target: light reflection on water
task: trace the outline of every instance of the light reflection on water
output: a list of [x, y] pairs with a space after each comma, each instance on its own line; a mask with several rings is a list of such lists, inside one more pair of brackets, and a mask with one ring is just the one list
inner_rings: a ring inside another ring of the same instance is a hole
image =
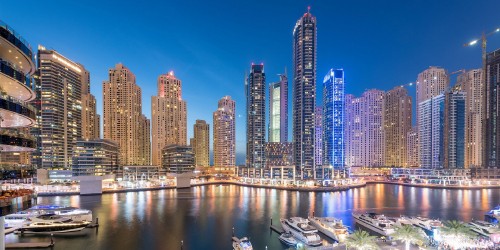
[[[231, 249], [230, 240], [233, 226], [237, 237], [248, 236], [256, 249], [284, 249], [274, 233], [270, 233], [269, 226], [271, 217], [274, 224], [279, 224], [279, 218], [284, 217], [299, 216], [306, 217], [314, 212], [316, 216], [333, 216], [343, 219], [345, 224], [354, 227], [354, 222], [351, 215], [352, 211], [372, 211], [392, 216], [406, 215], [413, 216], [420, 215], [433, 218], [471, 220], [473, 218], [482, 219], [484, 213], [500, 201], [500, 193], [498, 189], [486, 190], [443, 190], [378, 184], [341, 192], [323, 193], [271, 190], [227, 185], [194, 187], [190, 189], [151, 191], [147, 192], [109, 194], [97, 196], [39, 197], [39, 203], [54, 203], [91, 209], [94, 213], [94, 217], [99, 217], [100, 226], [97, 232], [90, 230], [89, 236], [78, 238], [56, 238], [56, 249], [180, 249], [180, 241], [184, 240], [184, 249]], [[23, 237], [20, 241], [42, 241], [48, 239], [41, 237]], [[7, 242], [14, 242], [20, 240], [14, 235], [7, 235]]]

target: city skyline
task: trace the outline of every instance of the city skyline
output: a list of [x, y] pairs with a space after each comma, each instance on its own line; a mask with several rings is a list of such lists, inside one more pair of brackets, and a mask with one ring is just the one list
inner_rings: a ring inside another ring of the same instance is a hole
[[[146, 49], [145, 55], [154, 55], [159, 64], [142, 69], [141, 64], [148, 61], [142, 56], [138, 56], [142, 45], [123, 54], [122, 50], [131, 44], [119, 45], [121, 35], [117, 34], [113, 37], [104, 36], [103, 42], [91, 47], [93, 37], [101, 37], [110, 22], [107, 18], [102, 21], [102, 29], [89, 29], [93, 23], [82, 22], [63, 24], [50, 24], [51, 28], [45, 32], [35, 32], [48, 21], [38, 17], [39, 23], [33, 22], [38, 15], [35, 10], [32, 19], [24, 21], [5, 10], [16, 7], [16, 3], [2, 3], [0, 10], [3, 20], [10, 24], [28, 40], [32, 42], [32, 48], [41, 43], [84, 65], [91, 74], [91, 93], [97, 98], [97, 113], [103, 116], [101, 82], [107, 79], [107, 70], [119, 62], [124, 62], [137, 76], [137, 83], [143, 90], [143, 113], [150, 119], [151, 115], [148, 105], [151, 96], [155, 95], [155, 84], [157, 75], [173, 69], [186, 86], [184, 93], [190, 110], [187, 121], [187, 127], [191, 126], [197, 118], [211, 121], [211, 113], [221, 95], [231, 95], [237, 103], [244, 104], [244, 72], [252, 60], [256, 63], [264, 62], [269, 82], [277, 81], [284, 65], [291, 69], [291, 37], [294, 21], [304, 13], [309, 3], [298, 3], [285, 12], [278, 22], [273, 24], [267, 23], [263, 32], [276, 31], [275, 37], [282, 48], [277, 50], [272, 44], [259, 42], [262, 51], [255, 50], [254, 46], [243, 49], [234, 45], [230, 50], [240, 49], [236, 66], [231, 66], [227, 71], [227, 56], [214, 63], [211, 58], [218, 53], [225, 43], [216, 44], [205, 39], [207, 46], [215, 46], [215, 50], [202, 54], [207, 49], [193, 48], [192, 54], [186, 53], [185, 57], [193, 59], [193, 54], [202, 53], [200, 58], [194, 58], [196, 62], [209, 59], [203, 64], [206, 68], [190, 63], [179, 54], [154, 44], [150, 49]], [[439, 65], [450, 71], [463, 68], [470, 69], [480, 67], [480, 48], [463, 48], [462, 44], [479, 37], [480, 31], [494, 28], [486, 26], [495, 24], [492, 15], [481, 15], [475, 20], [459, 21], [451, 26], [450, 22], [457, 22], [452, 13], [467, 9], [471, 11], [478, 11], [473, 4], [460, 3], [444, 17], [441, 26], [450, 27], [461, 27], [461, 30], [445, 30], [442, 34], [434, 36], [441, 39], [424, 42], [419, 37], [409, 36], [416, 31], [402, 27], [407, 24], [411, 27], [431, 34], [440, 30], [421, 18], [412, 22], [403, 19], [403, 24], [396, 26], [396, 33], [403, 34], [396, 43], [392, 42], [386, 31], [379, 31], [381, 39], [373, 45], [360, 46], [358, 41], [363, 37], [357, 35], [352, 38], [353, 45], [343, 42], [333, 46], [327, 35], [330, 26], [336, 24], [336, 19], [329, 16], [326, 12], [332, 5], [324, 3], [313, 3], [310, 11], [318, 18], [318, 28], [321, 34], [317, 45], [321, 53], [319, 57], [317, 75], [324, 75], [330, 67], [343, 67], [346, 72], [346, 92], [358, 95], [366, 89], [372, 87], [383, 90], [388, 90], [399, 84], [415, 81], [416, 74], [431, 65]], [[368, 59], [362, 55], [362, 51], [379, 49], [389, 57], [379, 64], [386, 67], [394, 67], [395, 71], [400, 71], [397, 75], [385, 76], [380, 70], [380, 66], [365, 67], [361, 61]], [[245, 140], [244, 105], [239, 105], [236, 113], [237, 163], [241, 164], [244, 158]], [[405, 68], [393, 66], [401, 61], [401, 57], [394, 58], [394, 54], [401, 53], [401, 48], [407, 45], [407, 38], [411, 44], [424, 44], [413, 48], [411, 53], [401, 54], [412, 58], [412, 62], [406, 64]], [[424, 6], [417, 5], [401, 6], [396, 4], [390, 11], [395, 12], [413, 11]], [[70, 25], [74, 25], [76, 31], [82, 32], [81, 36], [76, 36], [82, 41], [76, 41], [66, 34]], [[207, 62], [223, 68], [228, 74], [224, 76], [212, 73], [212, 66], [207, 66]], [[277, 9], [277, 3], [270, 3], [263, 11], [268, 15]], [[488, 48], [499, 48], [500, 39], [489, 39]], [[348, 57], [337, 48], [357, 48]], [[390, 18], [380, 17], [380, 22], [391, 28]], [[130, 26], [147, 25], [153, 20], [149, 19]], [[206, 34], [201, 28], [205, 25], [200, 24], [200, 28], [196, 28], [194, 33]], [[212, 8], [219, 7], [228, 8], [221, 2], [216, 2]], [[240, 39], [231, 36], [230, 44], [238, 43]], [[97, 21], [103, 14], [93, 9]], [[236, 18], [237, 25], [245, 22], [243, 14], [242, 19]], [[206, 94], [207, 98], [196, 100], [200, 93]], [[83, 6], [82, 13], [76, 12], [76, 16], [83, 15], [87, 7]], [[347, 8], [346, 14], [353, 11], [352, 6], [343, 6]], [[415, 96], [414, 88], [409, 88], [411, 97]], [[61, 8], [70, 8], [73, 4], [63, 4]], [[436, 9], [445, 8], [440, 3], [436, 3]], [[173, 6], [182, 9], [188, 7], [180, 4]], [[146, 32], [153, 34], [158, 31], [150, 29]], [[431, 10], [424, 10], [427, 15], [433, 14]], [[347, 25], [341, 29], [346, 30], [354, 25]], [[130, 12], [130, 7], [123, 7], [125, 12]], [[321, 81], [319, 81], [316, 90], [321, 89]], [[318, 95], [316, 103], [320, 102], [322, 95]], [[192, 137], [192, 131], [188, 130], [188, 138]], [[174, 55], [172, 59], [160, 60], [170, 56]], [[451, 77], [450, 82], [455, 83], [455, 77]], [[236, 26], [227, 24], [232, 30]], [[182, 47], [181, 51], [186, 52], [186, 47]], [[358, 23], [354, 27], [362, 28]], [[37, 6], [25, 6], [31, 8]]]

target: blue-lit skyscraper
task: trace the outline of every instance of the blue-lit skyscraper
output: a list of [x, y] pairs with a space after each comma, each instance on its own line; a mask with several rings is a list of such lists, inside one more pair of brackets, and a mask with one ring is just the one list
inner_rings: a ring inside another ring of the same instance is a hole
[[344, 166], [344, 91], [344, 73], [343, 69], [331, 69], [324, 78], [323, 97], [323, 166], [327, 167], [331, 167], [335, 169], [342, 169]]
[[445, 110], [444, 114], [445, 118], [444, 133], [444, 168], [465, 168], [465, 140], [466, 102], [466, 93], [458, 90], [453, 90], [445, 93]]

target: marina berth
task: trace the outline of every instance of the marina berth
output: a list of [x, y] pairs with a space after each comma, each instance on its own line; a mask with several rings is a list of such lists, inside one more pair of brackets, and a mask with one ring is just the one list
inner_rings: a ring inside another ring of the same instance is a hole
[[347, 226], [343, 225], [343, 223], [341, 219], [330, 217], [309, 217], [309, 223], [314, 227], [320, 232], [324, 234], [330, 238], [338, 242], [344, 242], [349, 234]]
[[388, 219], [388, 218], [381, 214], [371, 213], [352, 213], [353, 217], [354, 217], [356, 222], [364, 227], [384, 236], [390, 236], [393, 232], [394, 234], [394, 222]]

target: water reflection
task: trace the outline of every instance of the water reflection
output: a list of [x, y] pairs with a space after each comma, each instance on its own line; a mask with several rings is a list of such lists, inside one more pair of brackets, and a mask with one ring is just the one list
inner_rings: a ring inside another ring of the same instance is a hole
[[[180, 241], [184, 240], [184, 249], [229, 249], [233, 226], [237, 236], [249, 236], [256, 249], [283, 249], [275, 234], [269, 231], [270, 219], [276, 224], [281, 217], [301, 216], [306, 217], [314, 212], [318, 216], [332, 216], [342, 218], [346, 225], [355, 226], [351, 215], [353, 211], [372, 211], [392, 216], [404, 214], [412, 216], [421, 215], [434, 218], [469, 220], [473, 218], [483, 218], [483, 214], [500, 201], [499, 190], [474, 190], [470, 191], [427, 189], [378, 184], [337, 193], [322, 193], [287, 191], [253, 188], [228, 185], [194, 187], [190, 189], [130, 193], [108, 194], [100, 196], [40, 197], [38, 203], [54, 203], [81, 207], [92, 210], [99, 219], [101, 225], [97, 234], [93, 233], [83, 238], [57, 239], [56, 249], [180, 249]], [[34, 237], [25, 237], [21, 241], [40, 241], [46, 239]], [[7, 242], [18, 241], [16, 235], [7, 235]]]

